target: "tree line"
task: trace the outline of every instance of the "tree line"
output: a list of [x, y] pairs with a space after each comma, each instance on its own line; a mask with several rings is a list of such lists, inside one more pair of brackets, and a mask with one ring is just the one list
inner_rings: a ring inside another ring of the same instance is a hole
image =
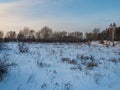
[[35, 30], [31, 29], [27, 27], [26, 27], [22, 30], [20, 30], [18, 34], [14, 31], [8, 31], [4, 36], [4, 32], [0, 31], [0, 41], [8, 42], [11, 41], [19, 41], [23, 42], [21, 41], [28, 42], [76, 42], [91, 41], [106, 40], [115, 41], [113, 40], [118, 41], [120, 41], [120, 27], [117, 27], [115, 23], [111, 23], [113, 24], [110, 24], [110, 26], [101, 32], [99, 28], [94, 28], [92, 32], [86, 32], [84, 36], [83, 33], [78, 31], [70, 32], [69, 33], [65, 31], [61, 31], [57, 32], [59, 31], [52, 32], [54, 31], [50, 28], [46, 26], [42, 28], [39, 31], [35, 32]]

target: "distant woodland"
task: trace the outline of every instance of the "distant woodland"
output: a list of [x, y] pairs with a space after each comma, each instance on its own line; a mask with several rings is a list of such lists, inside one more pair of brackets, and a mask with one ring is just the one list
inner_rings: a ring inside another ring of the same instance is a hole
[[10, 31], [5, 34], [4, 33], [3, 31], [0, 31], [0, 41], [3, 42], [12, 42], [10, 41], [15, 42], [19, 41], [22, 42], [77, 42], [75, 43], [90, 41], [97, 41], [101, 40], [100, 41], [104, 40], [113, 41], [120, 41], [120, 25], [118, 28], [115, 23], [111, 23], [113, 24], [110, 24], [108, 28], [105, 29], [107, 30], [102, 30], [101, 32], [99, 28], [94, 28], [92, 32], [86, 32], [83, 36], [83, 33], [79, 31], [72, 32], [62, 31], [54, 31], [50, 28], [46, 26], [42, 28], [40, 28], [42, 29], [36, 32], [35, 30], [34, 30], [27, 27], [26, 27], [22, 30], [19, 31], [19, 33], [17, 33], [14, 31]]

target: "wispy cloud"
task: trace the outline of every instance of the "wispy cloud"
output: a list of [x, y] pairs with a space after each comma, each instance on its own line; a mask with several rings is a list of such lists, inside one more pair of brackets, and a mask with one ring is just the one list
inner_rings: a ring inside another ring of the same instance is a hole
[[36, 23], [34, 22], [36, 21], [32, 21], [34, 20], [28, 16], [31, 16], [29, 15], [30, 13], [29, 8], [30, 8], [39, 3], [40, 4], [43, 2], [41, 1], [36, 0], [36, 2], [33, 1], [35, 0], [19, 0], [21, 1], [17, 1], [6, 3], [8, 2], [4, 3], [0, 3], [0, 29], [7, 30], [12, 30], [12, 29], [14, 30], [19, 28], [20, 30], [20, 27], [28, 26], [32, 25], [33, 22], [33, 26], [37, 23], [39, 22], [37, 20]]
[[[59, 5], [64, 2], [65, 3], [63, 0], [53, 0], [51, 4], [51, 0], [19, 0], [21, 1], [17, 1], [6, 3], [1, 3], [0, 6], [1, 7], [0, 10], [0, 25], [1, 25], [0, 29], [7, 30], [5, 31], [12, 30], [16, 30], [16, 29], [18, 30], [24, 27], [25, 26], [27, 26], [33, 28], [38, 29], [43, 26], [47, 25], [51, 27], [53, 27], [58, 30], [62, 29], [62, 28], [66, 28], [65, 26], [69, 25], [67, 24], [62, 26], [63, 22], [59, 19], [58, 18], [59, 22], [56, 20], [56, 16], [57, 17], [54, 12], [50, 11], [49, 7], [52, 5], [56, 7], [58, 6], [56, 5]], [[59, 25], [60, 23], [61, 21], [61, 25]], [[58, 27], [62, 27], [60, 28]], [[64, 23], [65, 24], [65, 21]]]
[[[86, 31], [92, 29], [92, 28], [100, 26], [105, 27], [105, 23], [109, 23], [117, 21], [120, 23], [118, 20], [120, 15], [119, 11], [120, 7], [118, 4], [119, 0], [116, 2], [107, 2], [110, 0], [102, 0], [98, 2], [97, 0], [55, 0], [5, 0], [7, 2], [0, 2], [0, 29], [5, 30], [17, 30], [21, 29], [25, 26], [27, 26], [34, 29], [38, 29], [37, 30], [43, 26], [47, 25], [56, 30], [79, 30]], [[3, 1], [5, 1], [4, 0], [0, 0]], [[105, 1], [104, 2], [104, 3], [101, 2]]]

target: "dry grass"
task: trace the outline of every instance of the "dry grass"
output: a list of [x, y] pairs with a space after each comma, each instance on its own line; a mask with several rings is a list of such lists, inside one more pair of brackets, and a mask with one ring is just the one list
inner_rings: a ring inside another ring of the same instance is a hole
[[98, 64], [94, 62], [91, 62], [87, 64], [87, 67], [97, 67], [98, 65]]

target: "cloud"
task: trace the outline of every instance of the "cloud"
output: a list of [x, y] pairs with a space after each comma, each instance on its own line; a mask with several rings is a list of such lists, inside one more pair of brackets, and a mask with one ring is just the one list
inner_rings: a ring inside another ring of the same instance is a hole
[[[1, 3], [0, 6], [0, 29], [3, 29], [9, 25], [11, 21], [12, 22], [15, 21], [17, 18], [12, 15], [9, 11], [12, 7], [13, 9], [14, 3]], [[13, 20], [13, 18], [14, 18], [14, 19]]]
[[[83, 0], [14, 0], [10, 2], [8, 2], [0, 3], [0, 30], [7, 30], [5, 31], [13, 30], [17, 30], [15, 31], [22, 29], [26, 26], [27, 26], [33, 29], [38, 30], [42, 27], [46, 25], [54, 29], [55, 30], [65, 30], [70, 31], [79, 30], [86, 31], [91, 29], [89, 28], [92, 28], [100, 26], [102, 27], [106, 25], [106, 23], [108, 24], [112, 22], [114, 20], [118, 20], [119, 16], [120, 13], [118, 11], [109, 9], [109, 11], [104, 10], [98, 11], [94, 11], [92, 6], [89, 10], [89, 5]], [[92, 10], [95, 12], [91, 13], [91, 11]]]
[[[61, 19], [56, 20], [53, 14], [56, 14], [52, 12], [51, 12], [49, 8], [50, 8], [51, 5], [53, 5], [57, 7], [57, 5], [60, 5], [58, 4], [65, 2], [62, 0], [52, 0], [52, 3], [51, 0], [18, 0], [20, 1], [16, 1], [10, 2], [0, 3], [0, 30], [4, 30], [6, 31], [13, 30], [17, 30], [21, 29], [25, 26], [27, 26], [31, 28], [37, 29], [37, 30], [43, 26], [47, 25], [51, 27], [55, 28], [59, 30], [59, 27], [61, 27], [60, 23], [64, 23], [60, 20]], [[63, 27], [65, 26], [64, 24]], [[37, 7], [38, 5], [38, 9]], [[59, 20], [59, 22], [57, 21]]]
[[[29, 26], [33, 24], [31, 23], [35, 24], [39, 22], [37, 21], [38, 22], [32, 21], [34, 20], [30, 18], [27, 13], [28, 11], [26, 10], [29, 10], [29, 8], [37, 4], [38, 4], [38, 3], [34, 2], [33, 0], [19, 0], [21, 1], [17, 1], [6, 3], [8, 2], [4, 3], [0, 3], [0, 30], [6, 30], [4, 31], [14, 30], [18, 29], [18, 30], [22, 27], [23, 29], [23, 27], [28, 25]], [[42, 0], [39, 0], [39, 2], [39, 4], [43, 2], [40, 2]], [[25, 13], [24, 9], [25, 10], [27, 11]], [[38, 2], [38, 0], [36, 0], [37, 2]]]

